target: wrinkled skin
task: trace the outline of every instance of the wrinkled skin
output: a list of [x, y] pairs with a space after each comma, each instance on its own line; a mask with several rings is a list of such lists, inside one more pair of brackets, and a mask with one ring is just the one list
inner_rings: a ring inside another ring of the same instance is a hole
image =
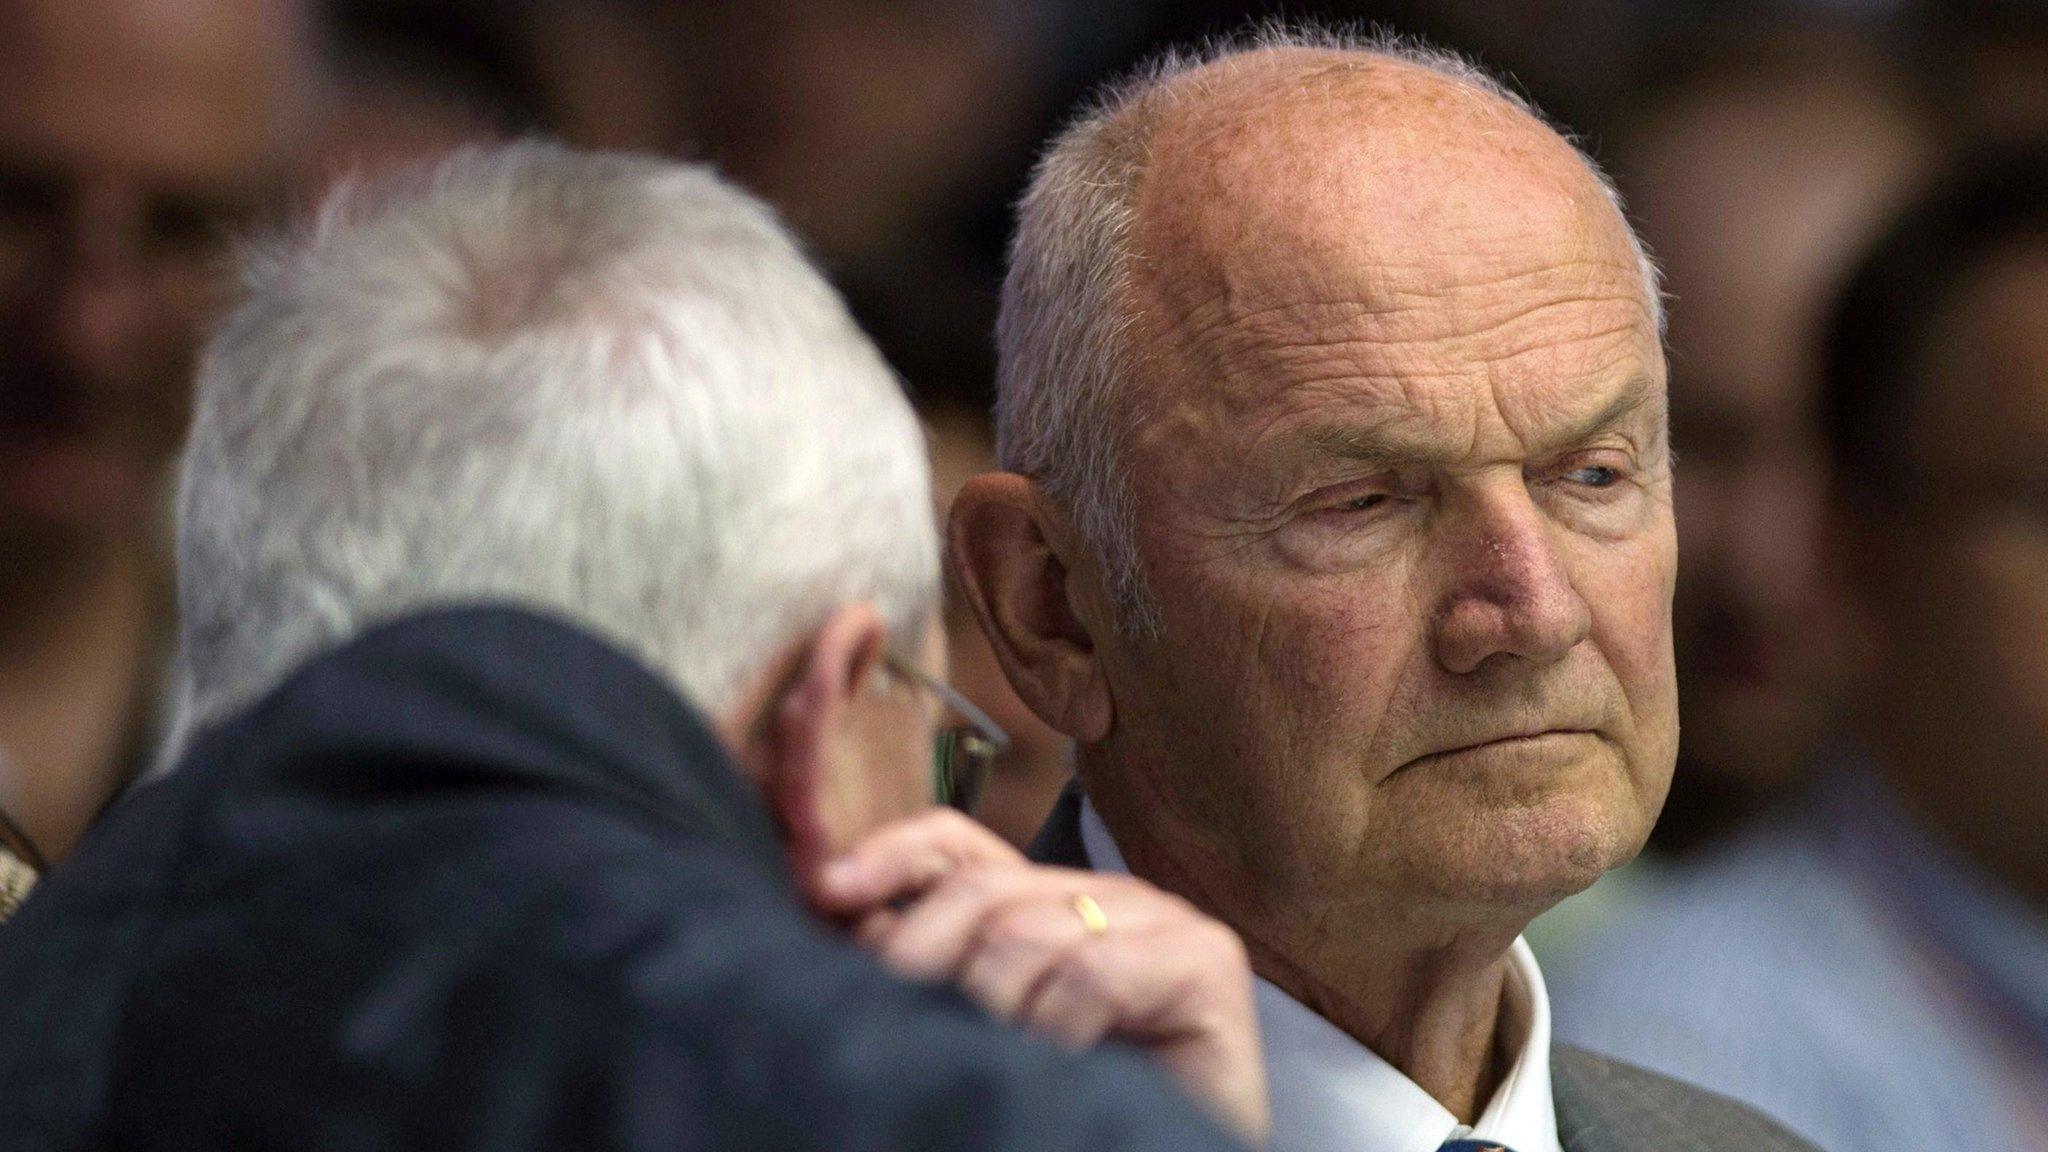
[[[1161, 118], [1138, 195], [1131, 298], [1135, 368], [1123, 459], [1135, 506], [1137, 551], [1161, 627], [1153, 638], [1122, 629], [1089, 556], [1040, 497], [1018, 496], [1021, 477], [971, 483], [955, 516], [955, 555], [984, 568], [984, 617], [1026, 702], [1080, 742], [1083, 779], [1134, 870], [1217, 914], [1243, 934], [1258, 971], [1376, 1050], [1461, 1116], [1487, 1098], [1505, 950], [1530, 917], [1638, 851], [1666, 792], [1678, 738], [1670, 618], [1676, 556], [1665, 418], [1665, 368], [1653, 311], [1622, 221], [1593, 176], [1558, 136], [1505, 102], [1407, 64], [1288, 50], [1212, 66]], [[1075, 621], [1052, 639], [1018, 635], [1042, 589], [1005, 592], [981, 533], [1003, 501], [1035, 508]]]
[[[1419, 945], [1454, 923], [1511, 921], [1576, 889], [1636, 851], [1661, 800], [1675, 745], [1669, 611], [1675, 558], [1658, 337], [1621, 221], [1563, 142], [1499, 105], [1443, 91], [1435, 78], [1401, 76], [1355, 94], [1331, 80], [1326, 104], [1276, 108], [1239, 136], [1204, 116], [1163, 131], [1143, 207], [1146, 250], [1169, 253], [1139, 278], [1158, 392], [1126, 459], [1137, 484], [1140, 555], [1164, 624], [1158, 642], [1114, 647], [1109, 656], [1118, 725], [1105, 745], [1118, 774], [1152, 774], [1174, 810], [1212, 833], [1300, 943], [1430, 914]], [[1476, 120], [1495, 136], [1375, 139], [1351, 126], [1402, 95], [1450, 120]]]
[[1685, 739], [1671, 805], [1658, 831], [1658, 843], [1678, 851], [1728, 832], [1741, 818], [1795, 789], [1812, 764], [1814, 746], [1837, 719], [1858, 648], [1845, 640], [1837, 600], [1822, 564], [1828, 465], [1817, 422], [1817, 346], [1825, 312], [1848, 266], [1913, 188], [1932, 158], [1928, 134], [1888, 85], [1892, 77], [1832, 56], [1803, 71], [1788, 63], [1772, 73], [1711, 81], [1662, 99], [1616, 145], [1634, 213], [1665, 274], [1674, 305], [1669, 334], [1673, 435], [1681, 461], [1674, 492], [1682, 543], [1674, 628]]

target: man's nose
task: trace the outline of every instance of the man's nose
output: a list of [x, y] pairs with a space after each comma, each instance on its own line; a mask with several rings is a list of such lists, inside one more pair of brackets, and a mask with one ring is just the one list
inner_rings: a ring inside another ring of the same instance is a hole
[[1560, 660], [1590, 634], [1590, 609], [1575, 587], [1549, 524], [1523, 489], [1517, 493], [1486, 497], [1455, 516], [1457, 523], [1444, 525], [1439, 538], [1448, 587], [1435, 621], [1434, 640], [1438, 662], [1447, 671], [1461, 675], [1477, 672], [1490, 661], [1509, 658], [1544, 665]]

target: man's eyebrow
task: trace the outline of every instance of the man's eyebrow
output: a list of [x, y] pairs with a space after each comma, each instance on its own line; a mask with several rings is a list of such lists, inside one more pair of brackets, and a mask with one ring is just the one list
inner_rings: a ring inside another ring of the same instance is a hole
[[[1428, 458], [1431, 453], [1426, 439], [1404, 437], [1397, 429], [1414, 421], [1413, 416], [1397, 416], [1366, 424], [1328, 424], [1309, 427], [1290, 437], [1285, 455], [1298, 460], [1335, 459], [1367, 464], [1392, 464]], [[1544, 440], [1559, 444], [1577, 444], [1621, 423], [1647, 408], [1661, 404], [1664, 395], [1648, 375], [1635, 374], [1603, 407], [1585, 418], [1569, 424]]]
[[1606, 405], [1586, 419], [1567, 426], [1552, 441], [1559, 444], [1575, 444], [1590, 438], [1599, 432], [1613, 428], [1642, 410], [1663, 403], [1664, 395], [1647, 375], [1638, 374], [1629, 378], [1622, 388]]
[[1288, 455], [1299, 457], [1335, 458], [1364, 463], [1390, 463], [1421, 454], [1415, 451], [1404, 450], [1399, 437], [1386, 434], [1389, 428], [1403, 422], [1398, 419], [1388, 419], [1369, 425], [1319, 425], [1308, 428], [1290, 439]]

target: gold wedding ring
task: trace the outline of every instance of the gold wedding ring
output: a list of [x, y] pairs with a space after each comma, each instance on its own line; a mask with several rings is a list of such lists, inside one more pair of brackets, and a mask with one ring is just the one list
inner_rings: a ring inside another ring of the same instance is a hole
[[1088, 935], [1093, 936], [1103, 936], [1108, 930], [1108, 919], [1105, 912], [1096, 900], [1087, 894], [1077, 894], [1072, 901], [1072, 907], [1079, 916]]

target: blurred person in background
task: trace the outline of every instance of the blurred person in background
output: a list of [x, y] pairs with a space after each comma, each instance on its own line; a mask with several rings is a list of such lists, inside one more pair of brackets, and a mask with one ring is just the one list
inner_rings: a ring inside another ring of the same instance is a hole
[[2048, 1131], [2048, 147], [2032, 144], [1978, 157], [1905, 214], [1862, 261], [1834, 306], [1823, 343], [1823, 424], [1833, 457], [1829, 526], [1839, 582], [1871, 648], [1867, 681], [1848, 708], [1855, 749], [1831, 761], [1809, 799], [1692, 865], [1577, 968], [1571, 1028], [1624, 1056], [1756, 1104], [1828, 1148], [2002, 1147]]
[[1985, 144], [2048, 135], [2048, 5], [2039, 0], [1922, 0], [1906, 23], [1906, 30], [1917, 39], [1917, 56], [1926, 70], [1945, 119], [1964, 140]]
[[[692, 87], [702, 63], [664, 34], [664, 20], [680, 19], [706, 7], [713, 0], [530, 0], [508, 5], [499, 0], [435, 0], [431, 9], [465, 8], [473, 19], [493, 18], [504, 23], [524, 46], [524, 70], [531, 74], [540, 94], [541, 120], [551, 133], [580, 146], [617, 150], [665, 151], [703, 160], [701, 152], [686, 143], [701, 112]], [[709, 54], [712, 46], [692, 44], [688, 47]]]
[[1849, 656], [1821, 564], [1827, 468], [1818, 425], [1817, 351], [1825, 311], [1850, 263], [1933, 165], [1932, 132], [1908, 97], [1908, 80], [1887, 65], [1876, 44], [1779, 21], [1745, 31], [1736, 45], [1687, 49], [1698, 65], [1691, 76], [1652, 94], [1616, 141], [1612, 156], [1627, 201], [1662, 269], [1672, 304], [1668, 337], [1680, 563], [1674, 621], [1683, 739], [1670, 797], [1652, 837], [1658, 849], [1681, 854], [1729, 832], [1746, 817], [1797, 790], [1835, 713]]
[[[936, 379], [949, 395], [989, 396], [994, 367], [988, 346], [1010, 201], [1031, 154], [1060, 35], [1080, 10], [1115, 7], [1049, 0], [702, 0], [690, 4], [654, 4], [645, 11], [672, 68], [679, 72], [688, 120], [671, 148], [712, 163], [783, 211], [917, 396], [931, 394]], [[953, 389], [956, 365], [972, 372], [970, 388]]]
[[103, 806], [145, 762], [168, 633], [162, 480], [185, 420], [193, 348], [221, 296], [222, 227], [245, 221], [287, 184], [300, 107], [301, 13], [283, 0], [0, 0], [0, 803], [44, 857], [61, 859]]
[[[1749, 819], [1798, 798], [1858, 664], [1823, 563], [1827, 457], [1819, 430], [1817, 355], [1823, 316], [1850, 262], [1936, 163], [1934, 135], [1907, 75], [1890, 65], [1870, 25], [1782, 15], [1696, 33], [1665, 49], [1664, 79], [1626, 112], [1605, 151], [1673, 302], [1668, 335], [1680, 548], [1674, 626], [1683, 737], [1671, 790], [1644, 858], [1549, 913], [1532, 928], [1532, 943], [1551, 964], [1558, 1002], [1602, 989], [1574, 981], [1569, 966], [1579, 951], [1608, 932], [1626, 932], [1632, 903], [1655, 898], [1657, 870], [1719, 843]], [[1599, 1047], [1600, 1036], [1579, 1031], [1574, 1038]]]
[[368, 172], [435, 155], [462, 144], [538, 132], [584, 147], [657, 151], [676, 149], [694, 112], [685, 86], [690, 70], [663, 39], [657, 14], [689, 5], [650, 5], [624, 0], [326, 0], [320, 6], [332, 138], [323, 153], [345, 172], [353, 155], [360, 155]]
[[1598, 168], [1506, 88], [1467, 61], [1399, 40], [1274, 33], [1167, 60], [1103, 95], [1050, 145], [1022, 202], [998, 334], [1000, 471], [972, 478], [955, 501], [950, 548], [971, 602], [1020, 698], [1078, 745], [1079, 777], [1032, 848], [1038, 860], [1149, 878], [1236, 927], [1253, 955], [1278, 1150], [1804, 1149], [1764, 1117], [1698, 1090], [1552, 1041], [1542, 973], [1520, 934], [1533, 917], [1639, 851], [1667, 788], [1678, 736], [1669, 611], [1676, 566], [1657, 279]]
[[303, 151], [305, 199], [315, 203], [337, 178], [366, 177], [443, 155], [466, 145], [508, 139], [541, 128], [546, 99], [523, 42], [501, 12], [495, 19], [467, 4], [396, 3], [391, 0], [329, 0], [319, 8], [320, 98], [310, 142]]
[[[1016, 696], [949, 565], [944, 618], [953, 684], [1009, 734], [1010, 743], [996, 759], [974, 815], [1017, 848], [1029, 846], [1073, 773], [1072, 742], [1041, 720]], [[920, 407], [932, 452], [934, 504], [942, 525], [957, 493], [970, 477], [996, 468], [993, 434], [984, 412], [955, 403], [922, 401]]]
[[1029, 150], [1037, 90], [1056, 6], [1030, 0], [707, 0], [693, 5], [657, 5], [651, 12], [685, 70], [691, 106], [702, 114], [679, 145], [713, 159], [736, 180], [777, 206], [834, 271], [849, 266], [913, 274], [954, 239], [931, 228], [976, 194], [1009, 155]]
[[[929, 472], [900, 385], [769, 210], [699, 168], [529, 145], [471, 153], [338, 194], [299, 241], [251, 252], [247, 295], [206, 352], [179, 492], [179, 764], [121, 802], [0, 936], [0, 1148], [264, 1146], [385, 1148], [1224, 1149], [1232, 1143], [1130, 1051], [1091, 1051], [1107, 1036], [1151, 1056], [1237, 1134], [1263, 1137], [1264, 1092], [1244, 949], [1227, 929], [1137, 881], [1038, 867], [954, 811], [930, 812], [946, 689]], [[941, 797], [974, 774], [949, 758]], [[981, 749], [1001, 738], [968, 716]]]

